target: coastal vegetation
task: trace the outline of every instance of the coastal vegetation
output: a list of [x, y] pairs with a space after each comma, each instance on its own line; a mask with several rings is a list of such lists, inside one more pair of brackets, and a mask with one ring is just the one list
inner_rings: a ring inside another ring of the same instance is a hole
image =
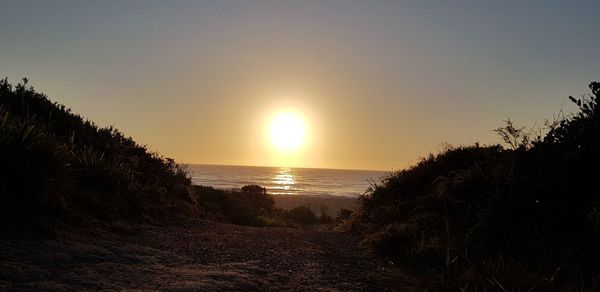
[[277, 208], [275, 205], [275, 200], [273, 196], [267, 193], [266, 188], [256, 185], [247, 185], [238, 190], [226, 190], [218, 189], [208, 186], [195, 185], [193, 188], [193, 197], [200, 208], [202, 217], [212, 220], [248, 226], [277, 226], [294, 227], [321, 224], [326, 224], [339, 223], [349, 217], [350, 210], [343, 209], [339, 216], [335, 217], [335, 220], [330, 216], [324, 213], [317, 216], [313, 210], [307, 206], [301, 205], [285, 208]]
[[189, 193], [191, 182], [185, 169], [171, 159], [150, 151], [113, 127], [100, 127], [79, 115], [73, 113], [66, 106], [50, 101], [45, 95], [35, 91], [24, 77], [23, 82], [14, 86], [6, 79], [0, 80], [0, 176], [2, 180], [0, 187], [0, 215], [3, 219], [18, 223], [31, 222], [38, 220], [66, 219], [70, 222], [92, 219], [108, 220], [123, 219], [162, 218], [182, 214], [193, 215], [197, 212]]
[[578, 112], [547, 123], [546, 135], [536, 134], [515, 126], [509, 119], [505, 126], [496, 130], [506, 144], [487, 146], [475, 145], [450, 147], [438, 154], [431, 154], [415, 165], [391, 174], [373, 185], [360, 199], [360, 208], [348, 227], [362, 235], [363, 242], [421, 278], [424, 289], [435, 291], [586, 291], [600, 289], [600, 249], [600, 194], [597, 190], [597, 170], [600, 160], [600, 83], [594, 82], [589, 85], [592, 93], [579, 99], [568, 97], [579, 108]]

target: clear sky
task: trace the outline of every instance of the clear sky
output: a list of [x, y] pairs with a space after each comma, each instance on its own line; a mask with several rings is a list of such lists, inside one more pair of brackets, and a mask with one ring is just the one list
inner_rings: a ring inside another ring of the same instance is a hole
[[[600, 1], [594, 1], [292, 1], [10, 1], [0, 1], [0, 74], [15, 82], [26, 75], [33, 86], [102, 126], [113, 125], [135, 140], [180, 162], [222, 164], [261, 165], [394, 170], [409, 165], [444, 144], [499, 143], [492, 130], [502, 125], [506, 117], [521, 125], [541, 124], [564, 106], [567, 111], [574, 110], [566, 97], [585, 94], [589, 82], [600, 79]], [[286, 109], [302, 116], [306, 139], [297, 151], [289, 154], [274, 150], [268, 139], [269, 118]]]

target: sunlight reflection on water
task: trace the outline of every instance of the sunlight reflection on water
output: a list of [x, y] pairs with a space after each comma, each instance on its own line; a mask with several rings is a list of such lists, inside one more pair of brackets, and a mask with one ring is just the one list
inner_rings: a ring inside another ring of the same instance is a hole
[[317, 169], [278, 167], [225, 166], [221, 165], [190, 165], [193, 183], [201, 185], [207, 185], [223, 189], [238, 189], [245, 185], [256, 184], [266, 187], [269, 193], [273, 195], [288, 194], [350, 196], [354, 197], [363, 193], [370, 185], [368, 179], [379, 179], [385, 172], [353, 170]]
[[274, 175], [272, 179], [273, 188], [275, 189], [284, 190], [290, 190], [295, 183], [295, 178], [293, 174], [292, 173], [291, 169], [287, 168], [279, 168], [275, 174]]

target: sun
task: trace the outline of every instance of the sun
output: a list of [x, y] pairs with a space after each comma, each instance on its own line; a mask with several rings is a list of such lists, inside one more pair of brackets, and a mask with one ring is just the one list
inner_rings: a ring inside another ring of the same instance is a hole
[[294, 111], [281, 111], [272, 116], [268, 124], [268, 140], [270, 145], [275, 149], [281, 152], [298, 152], [306, 142], [306, 132], [307, 130], [306, 123], [302, 115]]

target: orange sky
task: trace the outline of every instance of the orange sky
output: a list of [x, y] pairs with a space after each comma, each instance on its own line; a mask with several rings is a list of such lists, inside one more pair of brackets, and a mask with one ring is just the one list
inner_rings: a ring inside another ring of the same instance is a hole
[[[181, 162], [196, 163], [394, 170], [407, 166], [446, 142], [460, 144], [499, 142], [492, 130], [509, 117], [518, 124], [541, 124], [564, 105], [567, 111], [571, 109], [566, 96], [585, 94], [587, 84], [600, 76], [598, 50], [600, 46], [599, 21], [594, 12], [600, 8], [596, 2], [582, 2], [577, 5], [543, 2], [511, 3], [506, 2], [437, 4], [385, 1], [229, 1], [177, 2], [145, 1], [143, 6], [134, 1], [58, 1], [34, 3], [15, 1], [5, 4], [0, 12], [0, 25], [3, 29], [0, 51], [0, 72], [14, 82], [26, 75], [32, 84], [55, 100], [103, 126], [113, 125], [143, 144]], [[309, 130], [306, 143], [298, 152], [284, 155], [273, 150], [265, 138], [268, 119], [283, 108], [301, 112]]]

